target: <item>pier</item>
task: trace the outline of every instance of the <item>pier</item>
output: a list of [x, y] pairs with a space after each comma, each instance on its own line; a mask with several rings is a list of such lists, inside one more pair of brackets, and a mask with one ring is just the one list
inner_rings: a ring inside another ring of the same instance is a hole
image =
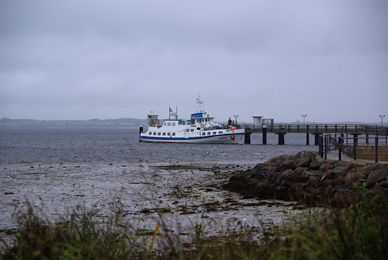
[[388, 126], [375, 125], [341, 124], [275, 124], [267, 125], [246, 124], [236, 125], [234, 127], [245, 129], [245, 144], [251, 144], [251, 134], [256, 133], [262, 133], [262, 144], [267, 145], [267, 133], [273, 133], [278, 135], [278, 145], [285, 145], [285, 135], [288, 133], [297, 133], [306, 135], [306, 145], [310, 145], [310, 135], [314, 135], [314, 145], [319, 145], [319, 139], [322, 134], [338, 134], [344, 136], [351, 135], [356, 138], [361, 135], [365, 135], [367, 142], [370, 135], [373, 136], [383, 136], [388, 137]]

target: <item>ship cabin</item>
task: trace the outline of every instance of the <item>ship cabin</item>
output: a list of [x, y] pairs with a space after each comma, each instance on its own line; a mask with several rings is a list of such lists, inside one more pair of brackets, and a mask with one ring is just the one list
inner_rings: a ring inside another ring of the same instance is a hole
[[208, 124], [213, 123], [214, 119], [214, 117], [210, 117], [209, 114], [208, 114], [204, 112], [199, 112], [197, 113], [191, 114], [191, 118], [190, 123], [193, 124]]

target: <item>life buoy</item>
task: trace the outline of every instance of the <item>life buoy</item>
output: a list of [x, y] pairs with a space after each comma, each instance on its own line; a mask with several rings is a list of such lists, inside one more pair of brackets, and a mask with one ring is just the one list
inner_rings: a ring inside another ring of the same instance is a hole
[[157, 125], [158, 130], [161, 126], [162, 125]]

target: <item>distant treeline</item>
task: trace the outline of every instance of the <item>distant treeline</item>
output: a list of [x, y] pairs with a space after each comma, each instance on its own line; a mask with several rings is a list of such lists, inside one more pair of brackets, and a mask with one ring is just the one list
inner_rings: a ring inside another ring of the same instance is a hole
[[0, 127], [139, 127], [140, 124], [146, 125], [148, 120], [144, 119], [145, 120], [131, 118], [111, 119], [101, 120], [103, 119], [78, 120], [44, 120], [22, 119], [16, 119], [2, 118], [0, 121]]

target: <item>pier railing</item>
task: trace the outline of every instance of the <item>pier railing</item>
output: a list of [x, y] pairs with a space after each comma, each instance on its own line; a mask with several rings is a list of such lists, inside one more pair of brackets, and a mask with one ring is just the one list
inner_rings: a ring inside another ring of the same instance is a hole
[[267, 133], [272, 133], [277, 134], [279, 139], [278, 144], [280, 145], [285, 144], [285, 135], [288, 133], [304, 133], [306, 136], [306, 145], [310, 145], [310, 134], [315, 136], [314, 144], [319, 146], [319, 137], [324, 134], [347, 135], [345, 136], [352, 135], [356, 137], [364, 134], [367, 138], [374, 135], [379, 136], [388, 136], [388, 126], [380, 125], [351, 124], [271, 124], [267, 125], [253, 124], [237, 124], [232, 126], [234, 126], [238, 129], [240, 128], [245, 129], [245, 139], [244, 143], [249, 145], [250, 141], [250, 135], [253, 133], [262, 133], [263, 137], [263, 144], [266, 144]]
[[319, 146], [319, 153], [321, 157], [327, 159], [327, 155], [329, 151], [337, 150], [338, 156], [338, 160], [342, 160], [343, 153], [355, 160], [360, 159], [374, 161], [377, 163], [379, 161], [388, 161], [388, 136], [359, 137], [355, 135], [351, 137], [339, 136], [334, 135], [330, 134], [325, 134], [320, 137]]
[[388, 126], [375, 125], [355, 124], [276, 124], [266, 125], [244, 124], [239, 125], [235, 125], [239, 128], [243, 128], [249, 133], [262, 132], [263, 127], [267, 129], [267, 132], [274, 133], [305, 133], [307, 132], [313, 134], [335, 133], [354, 134], [359, 134], [382, 135], [388, 135]]

